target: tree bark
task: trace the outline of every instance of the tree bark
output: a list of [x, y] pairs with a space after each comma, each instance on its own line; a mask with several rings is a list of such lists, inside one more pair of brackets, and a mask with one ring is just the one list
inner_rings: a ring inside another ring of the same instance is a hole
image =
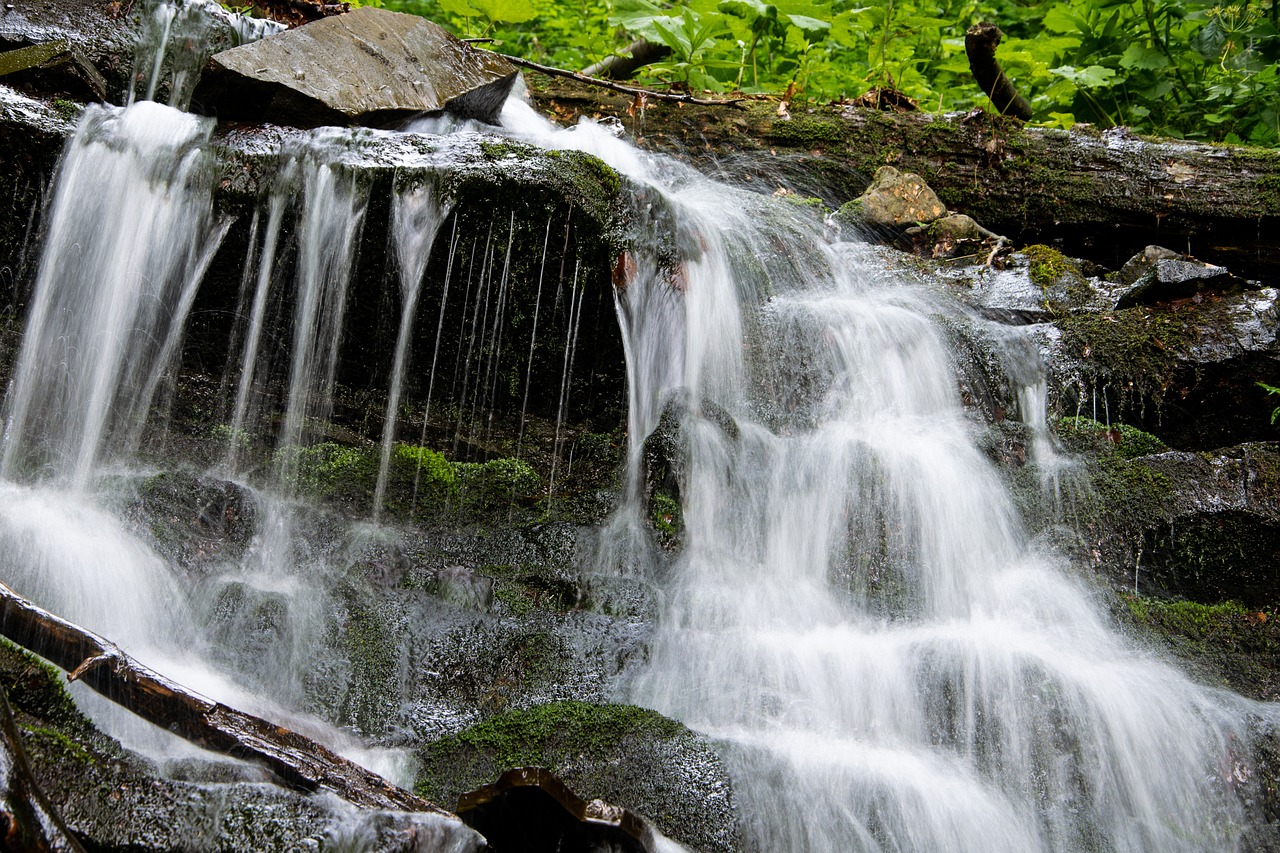
[[623, 53], [609, 56], [585, 68], [581, 73], [587, 76], [618, 80], [630, 79], [639, 68], [665, 58], [671, 54], [671, 48], [665, 45], [653, 43], [640, 38], [625, 48]]
[[355, 805], [376, 809], [451, 814], [293, 731], [202, 697], [148, 669], [107, 640], [43, 610], [0, 583], [0, 634], [69, 672], [68, 680], [79, 680], [139, 716], [206, 749], [264, 764], [286, 785], [309, 792], [326, 788]]
[[617, 116], [643, 147], [673, 153], [732, 180], [772, 192], [780, 187], [823, 199], [833, 208], [860, 195], [879, 166], [887, 164], [922, 175], [951, 211], [965, 213], [992, 231], [1006, 235], [1018, 245], [1046, 243], [1114, 269], [1149, 244], [1158, 244], [1230, 267], [1234, 273], [1275, 285], [1280, 279], [1280, 159], [1273, 150], [1140, 138], [1122, 128], [1101, 132], [1088, 125], [1066, 130], [1023, 127], [1017, 122], [980, 111], [964, 114], [889, 113], [841, 104], [790, 104], [790, 117], [779, 116], [777, 99], [755, 98], [733, 107], [705, 109], [652, 102], [637, 111], [632, 99], [568, 81], [527, 74], [536, 104], [559, 122], [582, 116]]
[[1002, 115], [1010, 115], [1028, 122], [1033, 114], [1030, 104], [1017, 90], [1005, 73], [995, 56], [995, 51], [1003, 36], [1002, 30], [987, 21], [971, 26], [966, 32], [965, 43], [967, 56], [974, 79]]

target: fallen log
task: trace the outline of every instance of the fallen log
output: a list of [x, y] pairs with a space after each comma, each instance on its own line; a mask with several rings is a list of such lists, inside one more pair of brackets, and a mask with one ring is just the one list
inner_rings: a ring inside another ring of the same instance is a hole
[[126, 654], [116, 645], [39, 607], [0, 583], [0, 634], [69, 672], [68, 680], [79, 680], [138, 716], [206, 749], [264, 765], [285, 785], [308, 792], [329, 790], [355, 805], [374, 809], [451, 814], [295, 732], [208, 699], [162, 677]]
[[1231, 269], [1236, 274], [1275, 285], [1280, 278], [1280, 158], [1274, 150], [1137, 137], [1123, 128], [1102, 132], [1088, 125], [1068, 130], [1022, 126], [1019, 122], [981, 111], [965, 114], [888, 113], [847, 104], [793, 104], [781, 115], [776, 97], [743, 99], [734, 110], [711, 110], [650, 100], [639, 111], [631, 98], [567, 80], [528, 74], [531, 92], [538, 106], [562, 123], [581, 117], [617, 117], [645, 148], [673, 153], [737, 181], [772, 192], [780, 187], [823, 199], [832, 209], [862, 194], [879, 166], [888, 165], [923, 176], [951, 212], [964, 213], [1018, 245], [1045, 243], [1116, 270], [1147, 245], [1158, 244]]

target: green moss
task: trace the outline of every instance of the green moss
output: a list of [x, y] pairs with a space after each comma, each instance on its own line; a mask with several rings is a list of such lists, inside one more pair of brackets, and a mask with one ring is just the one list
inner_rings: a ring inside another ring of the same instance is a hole
[[1173, 489], [1173, 484], [1167, 476], [1150, 468], [1140, 460], [1112, 457], [1101, 460], [1094, 473], [1093, 487], [1099, 501], [1090, 505], [1092, 512], [1133, 523], [1141, 523], [1163, 518]]
[[91, 725], [74, 704], [65, 687], [65, 678], [62, 672], [8, 641], [0, 638], [0, 679], [14, 708], [73, 732], [84, 732], [91, 729]]
[[[94, 757], [77, 742], [59, 730], [45, 726], [33, 724], [22, 725], [24, 739], [40, 739], [45, 750], [58, 754], [66, 759], [80, 763], [94, 763]], [[28, 744], [28, 749], [33, 745]]]
[[1044, 245], [1032, 245], [1022, 250], [1021, 254], [1027, 257], [1029, 263], [1028, 272], [1032, 282], [1042, 287], [1046, 287], [1056, 282], [1065, 275], [1072, 272], [1079, 274], [1075, 264], [1057, 250]]
[[1059, 324], [1063, 334], [1063, 346], [1068, 355], [1091, 367], [1099, 377], [1145, 395], [1159, 397], [1173, 385], [1181, 358], [1189, 350], [1191, 332], [1185, 320], [1176, 312], [1141, 306], [1114, 312], [1083, 313], [1063, 318]]
[[488, 511], [537, 496], [541, 490], [541, 478], [525, 461], [511, 458], [499, 458], [483, 463], [453, 463], [459, 488], [460, 502], [464, 509], [479, 511]]
[[679, 502], [662, 493], [654, 493], [651, 502], [651, 520], [654, 527], [665, 544], [672, 544], [678, 541], [683, 531], [683, 523], [682, 508]]
[[1067, 417], [1059, 420], [1057, 426], [1058, 434], [1065, 439], [1065, 443], [1073, 450], [1090, 450], [1096, 452], [1110, 452], [1122, 458], [1130, 459], [1161, 452], [1168, 448], [1158, 437], [1132, 426], [1118, 423], [1108, 426], [1094, 420], [1082, 417]]
[[1280, 625], [1274, 613], [1245, 606], [1233, 600], [1205, 604], [1184, 600], [1169, 600], [1126, 594], [1120, 596], [1120, 617], [1155, 639], [1184, 661], [1197, 678], [1227, 687], [1255, 699], [1273, 701], [1280, 697]]
[[770, 137], [780, 143], [808, 149], [826, 147], [840, 142], [843, 134], [843, 127], [834, 121], [810, 117], [803, 117], [773, 122], [769, 130]]
[[421, 754], [423, 771], [413, 788], [417, 794], [438, 802], [452, 802], [461, 792], [491, 781], [504, 770], [524, 766], [544, 766], [553, 770], [585, 756], [598, 760], [623, 750], [639, 739], [673, 739], [688, 735], [686, 727], [651, 710], [625, 705], [599, 705], [576, 701], [563, 701], [502, 713], [456, 735], [440, 739], [426, 746]]
[[379, 734], [384, 730], [399, 698], [396, 644], [376, 615], [364, 608], [356, 606], [351, 609], [342, 641], [351, 666], [352, 679], [343, 707], [344, 722], [351, 724], [366, 734]]

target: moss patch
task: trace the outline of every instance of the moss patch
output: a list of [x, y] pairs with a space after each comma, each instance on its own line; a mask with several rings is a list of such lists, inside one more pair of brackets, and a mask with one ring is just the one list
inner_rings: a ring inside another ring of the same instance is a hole
[[1280, 626], [1273, 611], [1253, 609], [1235, 601], [1206, 604], [1183, 600], [1166, 600], [1134, 595], [1122, 595], [1120, 615], [1124, 621], [1146, 633], [1190, 665], [1194, 674], [1211, 683], [1227, 687], [1252, 698], [1273, 701], [1280, 697]]
[[1088, 418], [1080, 417], [1061, 418], [1057, 424], [1057, 432], [1068, 448], [1076, 452], [1111, 453], [1119, 457], [1129, 459], [1161, 452], [1168, 449], [1158, 437], [1126, 424], [1113, 424], [1109, 426]]

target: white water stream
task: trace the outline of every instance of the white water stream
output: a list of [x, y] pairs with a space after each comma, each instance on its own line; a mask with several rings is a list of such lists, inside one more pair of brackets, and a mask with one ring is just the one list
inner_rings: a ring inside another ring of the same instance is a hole
[[[672, 288], [643, 256], [619, 301], [630, 379], [633, 476], [639, 475], [640, 442], [656, 424], [665, 400], [682, 399], [685, 546], [663, 591], [665, 606], [649, 662], [631, 683], [629, 699], [675, 717], [718, 740], [729, 759], [752, 851], [1202, 851], [1235, 849], [1245, 816], [1236, 793], [1250, 702], [1199, 685], [1120, 638], [1087, 588], [1030, 545], [994, 466], [976, 447], [943, 336], [931, 318], [950, 309], [905, 276], [884, 272], [877, 256], [854, 244], [828, 245], [796, 216], [635, 151], [589, 123], [568, 132], [550, 128], [522, 105], [511, 105], [503, 123], [544, 146], [584, 148], [665, 195], [689, 251]], [[1032, 384], [1021, 396], [1040, 462], [1057, 465], [1044, 441], [1043, 385]]]
[[[750, 849], [757, 851], [1213, 851], [1234, 849], [1246, 818], [1236, 787], [1246, 714], [1272, 711], [1198, 684], [1119, 637], [1088, 589], [1029, 543], [997, 470], [976, 447], [943, 336], [931, 318], [952, 309], [900, 275], [885, 272], [858, 244], [828, 244], [802, 216], [635, 150], [593, 124], [558, 131], [513, 100], [503, 117], [509, 133], [547, 146], [588, 149], [663, 199], [671, 224], [682, 261], [672, 273], [642, 244], [617, 303], [629, 363], [630, 492], [601, 561], [616, 570], [644, 571], [649, 545], [640, 524], [642, 442], [674, 399], [680, 417], [685, 545], [662, 589], [663, 610], [648, 662], [625, 687], [626, 698], [681, 720], [717, 741], [731, 768]], [[169, 568], [96, 503], [93, 490], [112, 464], [127, 464], [172, 368], [194, 292], [227, 227], [213, 214], [205, 121], [144, 101], [122, 110], [90, 108], [62, 163], [22, 351], [7, 400], [0, 474], [0, 567], [15, 589], [122, 644], [165, 672], [253, 709], [256, 700], [219, 673], [180, 661], [198, 647], [184, 594]], [[277, 444], [288, 492], [290, 455], [327, 411], [364, 203], [349, 173], [311, 156], [298, 162], [302, 193], [288, 389]], [[327, 570], [294, 533], [287, 500], [266, 500], [261, 535], [225, 579], [298, 601], [300, 642], [322, 597], [309, 583]], [[489, 353], [524, 344], [503, 340], [514, 223], [497, 222], [465, 283], [473, 340], [489, 339]], [[398, 200], [404, 312], [411, 317], [428, 255], [448, 204], [409, 195]], [[269, 209], [231, 438], [247, 422], [284, 201]], [[471, 399], [471, 430], [497, 376], [492, 361], [465, 362], [461, 399]], [[584, 290], [575, 276], [568, 293], [567, 384]], [[1024, 421], [1043, 430], [1043, 395], [1033, 383], [1022, 399]], [[409, 334], [401, 327], [396, 364], [403, 371]], [[299, 668], [301, 650], [277, 665]]]

